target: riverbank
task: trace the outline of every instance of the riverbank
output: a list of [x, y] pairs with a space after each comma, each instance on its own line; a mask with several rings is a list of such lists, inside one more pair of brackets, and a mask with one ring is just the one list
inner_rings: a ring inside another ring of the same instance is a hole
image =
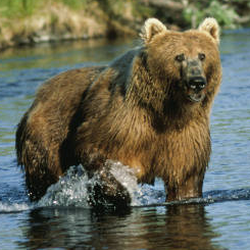
[[[94, 3], [88, 5], [88, 10], [85, 5], [78, 6], [81, 8], [73, 8], [59, 1], [51, 2], [53, 1], [44, 1], [38, 0], [39, 4], [45, 3], [45, 5], [36, 5], [30, 13], [19, 13], [15, 17], [15, 13], [10, 13], [10, 15], [1, 15], [0, 20], [0, 50], [12, 46], [38, 43], [43, 42], [50, 42], [64, 40], [86, 39], [98, 37], [105, 37], [112, 33], [112, 29], [114, 29], [120, 33], [126, 35], [132, 35], [133, 32], [125, 26], [122, 27], [115, 21], [110, 24], [108, 15]], [[21, 10], [22, 6], [19, 7]]]
[[86, 0], [1, 0], [0, 7], [0, 50], [13, 46], [28, 44], [33, 44], [43, 42], [52, 42], [66, 40], [86, 39], [100, 37], [114, 38], [122, 36], [133, 36], [137, 34], [144, 20], [149, 17], [154, 16], [159, 18], [168, 25], [178, 29], [189, 27], [196, 27], [199, 22], [206, 16], [214, 16], [223, 28], [235, 28], [241, 25], [250, 25], [250, 5], [245, 1], [227, 1], [209, 0], [198, 3], [195, 1], [175, 1], [153, 0], [95, 0], [97, 1]]

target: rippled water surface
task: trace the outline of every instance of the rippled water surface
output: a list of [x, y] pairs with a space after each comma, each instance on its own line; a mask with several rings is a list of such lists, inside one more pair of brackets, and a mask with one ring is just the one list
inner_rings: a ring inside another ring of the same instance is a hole
[[21, 249], [110, 249], [118, 250], [135, 249], [149, 250], [168, 249], [210, 249], [250, 250], [250, 48], [250, 30], [223, 33], [221, 45], [221, 54], [223, 69], [223, 81], [220, 92], [215, 101], [211, 119], [211, 129], [213, 149], [210, 165], [205, 177], [204, 188], [204, 198], [181, 203], [164, 204], [164, 196], [163, 183], [158, 179], [154, 187], [137, 185], [126, 167], [113, 162], [113, 174], [126, 182], [130, 192], [133, 196], [132, 207], [128, 209], [97, 211], [88, 207], [84, 194], [86, 194], [86, 182], [91, 182], [86, 176], [81, 166], [70, 169], [67, 175], [49, 189], [44, 198], [37, 204], [30, 203], [25, 190], [23, 174], [17, 166], [14, 148], [14, 137], [16, 125], [33, 100], [36, 89], [44, 80], [68, 69], [97, 64], [105, 64], [134, 45], [128, 41], [104, 42], [103, 40], [49, 45], [45, 44], [32, 48], [24, 48], [9, 50], [0, 53], [0, 250]]

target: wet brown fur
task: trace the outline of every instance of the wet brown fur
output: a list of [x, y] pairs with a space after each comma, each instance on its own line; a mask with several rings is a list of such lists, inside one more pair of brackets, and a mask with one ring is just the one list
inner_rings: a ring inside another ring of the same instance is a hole
[[[191, 30], [182, 33], [166, 30], [157, 30], [151, 29], [152, 34], [144, 30], [143, 46], [130, 51], [114, 61], [107, 67], [95, 67], [85, 68], [68, 71], [57, 76], [41, 86], [33, 104], [24, 116], [19, 124], [16, 136], [16, 144], [18, 163], [24, 166], [26, 174], [26, 182], [31, 195], [35, 199], [40, 198], [51, 184], [56, 182], [61, 175], [72, 165], [81, 163], [89, 173], [103, 168], [107, 159], [118, 161], [135, 169], [139, 181], [143, 183], [153, 183], [156, 176], [164, 179], [169, 200], [181, 199], [201, 196], [203, 179], [209, 160], [211, 148], [210, 143], [209, 120], [211, 107], [214, 97], [218, 90], [221, 78], [221, 68], [218, 47], [213, 37], [205, 31]], [[196, 57], [199, 52], [206, 53], [206, 59], [202, 66], [207, 79], [206, 96], [201, 102], [193, 103], [186, 99], [180, 86], [180, 66], [175, 60], [175, 55], [183, 53], [191, 57]]]

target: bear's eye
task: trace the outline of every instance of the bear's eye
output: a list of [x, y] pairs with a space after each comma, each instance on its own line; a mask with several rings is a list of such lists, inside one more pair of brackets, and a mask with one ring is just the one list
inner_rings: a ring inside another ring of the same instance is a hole
[[204, 61], [206, 57], [205, 54], [201, 53], [200, 52], [198, 56], [201, 61]]
[[181, 62], [185, 60], [185, 55], [183, 54], [179, 54], [181, 55], [177, 55], [175, 58], [176, 61]]

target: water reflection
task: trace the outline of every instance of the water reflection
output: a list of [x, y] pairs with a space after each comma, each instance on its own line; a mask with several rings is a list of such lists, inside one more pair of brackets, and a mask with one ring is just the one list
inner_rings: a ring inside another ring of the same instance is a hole
[[20, 49], [16, 48], [11, 48], [2, 52], [1, 51], [0, 64], [0, 75], [11, 77], [11, 72], [18, 70], [27, 70], [36, 68], [50, 70], [48, 69], [68, 66], [75, 66], [84, 62], [91, 65], [95, 62], [108, 62], [118, 55], [128, 50], [128, 42], [132, 42], [128, 38], [126, 44], [126, 39], [119, 39], [112, 41], [104, 39], [94, 39], [92, 40], [57, 43], [44, 43], [33, 47], [25, 46]]
[[206, 214], [206, 208], [202, 205], [175, 205], [166, 207], [133, 208], [129, 211], [120, 212], [96, 213], [96, 211], [77, 208], [44, 208], [31, 211], [27, 224], [21, 226], [26, 241], [19, 242], [20, 246], [31, 249], [44, 248], [83, 249], [112, 249], [117, 250], [146, 249], [150, 250], [173, 249], [178, 250], [190, 249], [195, 250], [201, 249], [205, 250], [220, 249], [219, 247], [213, 244], [213, 239], [219, 236], [214, 233]]

